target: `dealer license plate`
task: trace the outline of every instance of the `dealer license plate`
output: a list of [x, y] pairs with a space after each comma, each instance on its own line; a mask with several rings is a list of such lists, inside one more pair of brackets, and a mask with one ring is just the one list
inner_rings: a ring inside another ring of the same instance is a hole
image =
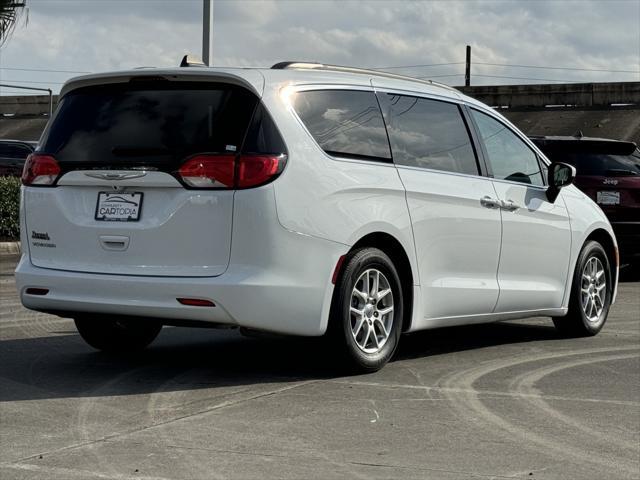
[[614, 191], [598, 191], [596, 200], [598, 204], [605, 205], [620, 205], [620, 192]]
[[95, 220], [102, 221], [139, 221], [143, 194], [142, 192], [125, 193], [113, 192], [99, 192], [98, 197], [95, 215]]

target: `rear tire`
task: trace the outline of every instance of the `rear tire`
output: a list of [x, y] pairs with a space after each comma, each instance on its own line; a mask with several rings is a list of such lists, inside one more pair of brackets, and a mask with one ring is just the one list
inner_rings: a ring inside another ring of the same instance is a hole
[[110, 352], [129, 352], [143, 349], [151, 343], [157, 336], [162, 328], [162, 324], [140, 318], [112, 317], [96, 316], [83, 316], [74, 318], [76, 327], [80, 335], [86, 343], [98, 350]]
[[397, 347], [402, 330], [403, 308], [403, 297], [400, 279], [393, 263], [385, 253], [376, 248], [363, 248], [350, 254], [345, 261], [344, 266], [335, 290], [328, 333], [349, 370], [358, 373], [374, 372], [382, 368], [392, 357]]
[[595, 241], [589, 241], [584, 246], [577, 260], [572, 283], [568, 314], [564, 317], [554, 317], [553, 321], [556, 328], [563, 335], [573, 337], [595, 336], [603, 327], [606, 321], [611, 303], [613, 288], [612, 275], [609, 260], [601, 244]]

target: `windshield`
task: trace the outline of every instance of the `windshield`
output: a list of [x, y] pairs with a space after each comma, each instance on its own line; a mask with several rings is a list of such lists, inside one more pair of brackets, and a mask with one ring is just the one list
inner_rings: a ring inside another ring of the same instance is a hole
[[120, 168], [124, 166], [150, 166], [162, 169], [173, 169], [188, 156], [203, 152], [234, 152], [239, 151], [258, 99], [254, 94], [241, 87], [219, 83], [154, 81], [85, 87], [71, 92], [62, 99], [51, 125], [44, 134], [41, 151], [54, 155], [63, 168]]

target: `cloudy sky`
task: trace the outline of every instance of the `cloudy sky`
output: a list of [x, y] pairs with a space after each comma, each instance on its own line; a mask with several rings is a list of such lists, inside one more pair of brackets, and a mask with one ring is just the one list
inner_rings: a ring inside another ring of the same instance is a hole
[[[214, 65], [267, 66], [281, 60], [307, 60], [364, 67], [400, 67], [390, 71], [435, 79], [454, 85], [463, 84], [465, 44], [473, 48], [472, 84], [547, 83], [554, 81], [640, 81], [640, 0], [591, 0], [423, 1], [330, 1], [296, 0], [232, 1], [214, 0]], [[27, 0], [29, 9], [0, 51], [0, 82], [59, 89], [64, 81], [78, 72], [94, 72], [144, 66], [176, 66], [185, 52], [201, 53], [202, 0]], [[2, 87], [0, 94], [12, 94], [12, 90]], [[550, 68], [525, 68], [521, 66], [534, 66]]]

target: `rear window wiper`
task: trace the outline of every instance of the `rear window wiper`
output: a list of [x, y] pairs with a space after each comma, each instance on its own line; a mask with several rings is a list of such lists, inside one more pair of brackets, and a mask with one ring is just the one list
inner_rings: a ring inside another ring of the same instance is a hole
[[159, 155], [170, 155], [169, 149], [165, 147], [136, 146], [135, 146], [117, 146], [112, 148], [111, 153], [116, 156], [121, 157], [137, 157]]

